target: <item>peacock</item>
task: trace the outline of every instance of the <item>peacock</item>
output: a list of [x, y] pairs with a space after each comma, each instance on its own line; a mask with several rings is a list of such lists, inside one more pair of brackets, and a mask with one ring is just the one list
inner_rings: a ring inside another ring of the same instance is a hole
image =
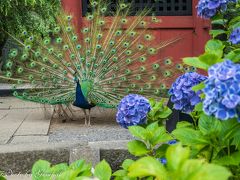
[[[126, 95], [131, 93], [136, 94], [141, 94], [147, 97], [152, 96], [158, 97], [167, 89], [177, 70], [182, 71], [184, 67], [179, 64], [175, 65], [169, 57], [158, 59], [162, 49], [179, 41], [179, 37], [160, 42], [156, 45], [153, 44], [154, 37], [148, 29], [149, 25], [155, 23], [160, 23], [160, 19], [153, 15], [149, 16], [151, 9], [140, 10], [135, 17], [131, 17], [131, 4], [122, 1], [118, 1], [115, 12], [108, 10], [111, 3], [105, 0], [90, 0], [91, 11], [87, 13], [80, 31], [73, 26], [73, 16], [69, 15], [62, 11], [57, 18], [58, 25], [50, 36], [41, 40], [37, 39], [24, 31], [22, 39], [18, 39], [9, 34], [9, 35], [22, 49], [18, 49], [14, 48], [9, 50], [9, 55], [8, 60], [5, 65], [5, 72], [0, 77], [2, 79], [8, 80], [13, 86], [14, 96], [23, 100], [31, 101], [44, 104], [57, 105], [67, 105], [71, 104], [84, 110], [85, 118], [85, 125], [90, 125], [90, 110], [96, 106], [106, 108], [116, 108], [120, 100]], [[22, 92], [17, 91], [18, 87], [26, 84], [29, 87]]]

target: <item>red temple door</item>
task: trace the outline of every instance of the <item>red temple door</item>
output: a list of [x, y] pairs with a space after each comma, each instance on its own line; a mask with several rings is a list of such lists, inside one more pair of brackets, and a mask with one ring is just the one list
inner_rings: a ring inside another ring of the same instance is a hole
[[[159, 8], [161, 8], [170, 12], [166, 15], [157, 16], [161, 19], [161, 23], [151, 26], [151, 30], [155, 37], [155, 44], [165, 40], [176, 37], [183, 37], [178, 43], [168, 47], [161, 52], [161, 57], [172, 57], [175, 62], [181, 62], [181, 58], [193, 56], [197, 56], [204, 52], [204, 45], [209, 38], [208, 31], [210, 27], [210, 23], [207, 21], [198, 17], [197, 16], [196, 6], [199, 0], [166, 0], [166, 4]], [[81, 27], [83, 21], [83, 15], [86, 10], [85, 3], [86, 5], [86, 0], [62, 0], [63, 5], [64, 9], [74, 15], [74, 22], [76, 25], [76, 27]], [[148, 0], [136, 0], [139, 2]], [[178, 12], [181, 12], [180, 16]]]

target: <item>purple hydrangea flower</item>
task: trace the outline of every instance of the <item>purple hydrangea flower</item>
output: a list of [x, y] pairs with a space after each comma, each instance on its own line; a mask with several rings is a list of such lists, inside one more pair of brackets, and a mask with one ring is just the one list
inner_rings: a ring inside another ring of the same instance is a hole
[[117, 118], [116, 116], [117, 121], [122, 127], [126, 128], [129, 126], [145, 124], [147, 120], [147, 115], [151, 108], [149, 101], [144, 97], [136, 94], [129, 94], [129, 95], [124, 97], [118, 106]]
[[199, 103], [201, 100], [199, 96], [201, 93], [201, 91], [195, 92], [192, 89], [192, 87], [198, 84], [207, 79], [207, 77], [199, 74], [195, 72], [188, 72], [177, 78], [175, 82], [172, 85], [171, 90], [170, 88], [169, 93], [171, 96], [171, 102], [175, 103], [174, 104], [174, 108], [178, 110], [181, 110], [186, 113], [189, 113], [193, 111], [195, 105]]
[[226, 10], [227, 6], [228, 3], [231, 2], [236, 2], [236, 0], [199, 0], [197, 7], [197, 12], [199, 17], [200, 16], [204, 18], [208, 19], [214, 16], [217, 12], [217, 11], [221, 9], [222, 10]]
[[202, 90], [205, 94], [205, 98], [203, 102], [203, 108], [204, 112], [208, 115], [213, 115], [217, 118], [221, 120], [225, 120], [236, 117], [239, 117], [240, 113], [240, 64], [235, 64], [229, 60], [225, 60], [224, 62], [216, 64], [209, 68], [208, 72], [209, 76], [208, 80], [205, 83], [205, 88]]
[[235, 28], [230, 35], [229, 41], [233, 44], [240, 44], [240, 27], [236, 28]]

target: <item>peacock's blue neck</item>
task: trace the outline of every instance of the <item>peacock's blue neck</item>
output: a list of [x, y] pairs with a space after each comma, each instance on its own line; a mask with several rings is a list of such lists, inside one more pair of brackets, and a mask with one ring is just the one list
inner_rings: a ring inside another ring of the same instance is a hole
[[85, 109], [90, 109], [94, 106], [90, 104], [86, 99], [82, 91], [81, 86], [78, 80], [76, 88], [76, 98], [74, 103], [72, 104], [75, 106]]

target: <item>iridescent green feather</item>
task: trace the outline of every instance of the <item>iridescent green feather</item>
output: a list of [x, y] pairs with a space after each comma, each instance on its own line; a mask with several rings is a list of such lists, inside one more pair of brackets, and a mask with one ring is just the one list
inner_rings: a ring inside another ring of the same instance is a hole
[[[145, 9], [137, 13], [136, 17], [130, 17], [131, 11], [131, 5], [122, 0], [119, 1], [115, 12], [111, 12], [109, 8], [112, 1], [100, 0], [90, 0], [92, 11], [87, 14], [80, 32], [80, 37], [75, 31], [72, 21], [72, 17], [63, 13], [57, 18], [59, 26], [55, 28], [52, 36], [39, 41], [33, 37], [28, 37], [26, 32], [24, 38], [20, 40], [13, 38], [22, 48], [21, 53], [16, 49], [12, 49], [9, 53], [9, 59], [6, 65], [6, 72], [1, 78], [7, 79], [13, 83], [15, 90], [19, 86], [28, 86], [28, 89], [22, 93], [15, 91], [14, 95], [19, 98], [26, 100], [42, 103], [55, 104], [68, 104], [73, 102], [75, 99], [76, 78], [80, 82], [84, 96], [90, 103], [107, 108], [112, 108], [117, 106], [122, 97], [130, 93], [137, 93], [146, 96], [159, 96], [165, 92], [174, 76], [178, 72], [182, 72], [185, 70], [191, 70], [179, 64], [175, 66], [170, 58], [159, 58], [159, 52], [164, 48], [178, 41], [178, 37], [165, 41], [158, 42], [158, 45], [154, 46], [155, 42], [154, 36], [148, 28], [151, 23], [160, 23], [159, 18], [154, 16], [149, 18], [147, 15], [151, 10]], [[37, 47], [31, 45], [33, 41], [37, 43]], [[112, 14], [111, 18], [105, 17]]]

